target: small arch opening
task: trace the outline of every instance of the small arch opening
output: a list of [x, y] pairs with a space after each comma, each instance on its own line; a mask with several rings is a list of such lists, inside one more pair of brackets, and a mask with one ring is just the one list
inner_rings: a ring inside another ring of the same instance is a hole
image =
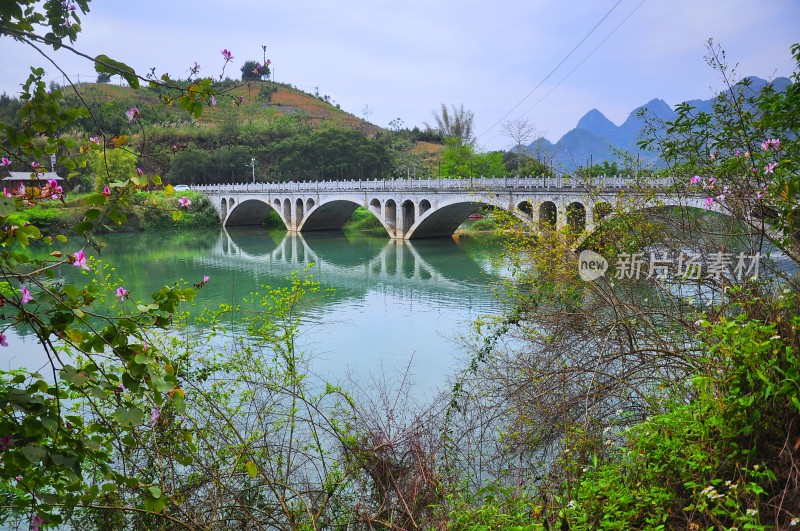
[[284, 220], [288, 223], [286, 224], [291, 223], [292, 220], [291, 215], [291, 203], [290, 199], [286, 198], [283, 203], [283, 214]]
[[610, 204], [606, 202], [599, 202], [594, 205], [593, 214], [594, 221], [598, 222], [606, 218], [611, 214], [613, 210]]
[[526, 200], [517, 204], [517, 209], [521, 212], [528, 218], [533, 218], [533, 204], [529, 201]]
[[391, 199], [386, 201], [384, 208], [384, 216], [386, 224], [393, 229], [394, 229], [396, 225], [396, 221], [397, 207], [395, 201]]
[[414, 204], [411, 200], [407, 200], [402, 203], [402, 226], [403, 232], [408, 231], [413, 225], [415, 221], [416, 213], [416, 209]]
[[419, 215], [421, 216], [431, 209], [431, 204], [427, 199], [423, 199], [419, 204]]
[[557, 208], [554, 202], [546, 201], [541, 204], [539, 211], [539, 225], [542, 229], [555, 227], [557, 222]]
[[568, 205], [566, 214], [568, 228], [576, 233], [583, 232], [586, 226], [586, 207], [581, 203], [577, 202], [573, 202]]

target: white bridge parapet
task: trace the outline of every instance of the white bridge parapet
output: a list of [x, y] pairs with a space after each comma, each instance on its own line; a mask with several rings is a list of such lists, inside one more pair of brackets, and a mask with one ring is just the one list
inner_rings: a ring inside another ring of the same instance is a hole
[[579, 231], [593, 231], [599, 203], [614, 204], [621, 195], [641, 197], [638, 207], [645, 208], [659, 204], [703, 207], [703, 197], [678, 198], [666, 193], [651, 194], [645, 198], [644, 189], [661, 189], [673, 183], [668, 178], [658, 180], [624, 176], [581, 178], [571, 176], [537, 177], [515, 177], [494, 178], [362, 180], [194, 185], [192, 189], [206, 195], [216, 208], [224, 226], [258, 224], [263, 223], [271, 209], [277, 211], [289, 232], [302, 232], [340, 229], [358, 206], [367, 208], [382, 224], [391, 238], [410, 239], [452, 235], [460, 224], [479, 208], [487, 206], [506, 210], [536, 228], [547, 225], [561, 228], [568, 225]]

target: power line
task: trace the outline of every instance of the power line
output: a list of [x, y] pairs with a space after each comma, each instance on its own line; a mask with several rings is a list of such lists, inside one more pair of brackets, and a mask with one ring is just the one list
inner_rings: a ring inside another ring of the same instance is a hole
[[[571, 70], [554, 86], [530, 107], [522, 113], [523, 116], [527, 114], [552, 93], [596, 52], [632, 15], [644, 4], [646, 0], [642, 0], [602, 41], [601, 41]], [[488, 140], [491, 141], [501, 133], [497, 133]], [[515, 108], [519, 106], [518, 104]]]
[[611, 14], [623, 0], [617, 0], [616, 2], [591, 29], [573, 48], [534, 88], [523, 98], [506, 113], [489, 127], [482, 133], [476, 137], [476, 139], [481, 137], [490, 131], [515, 110], [523, 103], [557, 71], [577, 50], [597, 29]]
[[524, 115], [528, 113], [540, 103], [565, 81], [569, 77], [583, 64], [615, 33], [644, 3], [647, 0], [643, 0], [605, 37], [583, 60], [582, 60], [571, 70], [552, 88], [536, 102], [522, 114]]

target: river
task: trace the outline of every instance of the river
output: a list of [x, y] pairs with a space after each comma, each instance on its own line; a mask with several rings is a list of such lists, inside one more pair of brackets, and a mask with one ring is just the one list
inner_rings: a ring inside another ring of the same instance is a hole
[[[306, 270], [327, 294], [304, 309], [299, 344], [310, 359], [313, 372], [326, 380], [342, 381], [351, 373], [362, 380], [383, 375], [393, 379], [409, 365], [417, 393], [428, 394], [443, 386], [467, 355], [457, 338], [470, 332], [472, 322], [478, 317], [494, 314], [500, 309], [490, 284], [504, 273], [496, 262], [502, 247], [479, 236], [413, 241], [400, 241], [354, 233], [318, 233], [295, 235], [255, 227], [203, 232], [120, 234], [101, 237], [106, 246], [99, 255], [115, 267], [110, 279], [130, 291], [132, 300], [148, 298], [149, 294], [180, 279], [196, 284], [207, 274], [211, 279], [198, 293], [193, 312], [226, 304], [242, 304], [252, 291], [264, 291], [263, 286], [287, 286], [290, 274]], [[35, 370], [47, 362], [34, 336], [9, 330], [9, 348], [4, 350], [3, 368], [25, 366]], [[75, 283], [81, 269], [68, 266], [62, 273]]]

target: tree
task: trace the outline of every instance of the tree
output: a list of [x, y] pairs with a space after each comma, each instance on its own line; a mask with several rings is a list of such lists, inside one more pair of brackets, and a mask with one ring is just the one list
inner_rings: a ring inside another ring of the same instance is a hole
[[241, 76], [242, 81], [258, 81], [269, 78], [270, 73], [269, 64], [269, 60], [267, 60], [267, 64], [263, 65], [256, 61], [248, 60], [241, 66], [242, 78]]
[[435, 127], [431, 127], [428, 123], [424, 123], [425, 127], [429, 129], [436, 129], [445, 137], [456, 139], [456, 144], [461, 145], [467, 145], [473, 143], [473, 134], [472, 129], [474, 118], [474, 114], [470, 111], [465, 110], [463, 104], [458, 108], [453, 104], [450, 109], [443, 103], [439, 114], [434, 113]]
[[530, 140], [542, 136], [534, 125], [526, 118], [522, 119], [512, 120], [505, 121], [502, 126], [501, 132], [506, 136], [510, 137], [515, 142], [517, 147], [516, 151], [518, 160], [517, 167], [517, 173], [521, 175], [523, 151], [522, 144], [528, 144]]
[[110, 83], [111, 79], [111, 74], [109, 73], [99, 73], [97, 77], [96, 83], [101, 84], [106, 84]]
[[[43, 199], [64, 199], [64, 191], [55, 180], [13, 191], [0, 198], [0, 245], [5, 251], [0, 258], [0, 301], [5, 319], [0, 326], [0, 349], [15, 348], [5, 333], [10, 327], [24, 327], [36, 336], [51, 363], [42, 374], [21, 369], [0, 370], [0, 488], [3, 494], [0, 521], [26, 518], [34, 528], [61, 524], [74, 508], [92, 505], [108, 493], [123, 487], [137, 488], [144, 483], [136, 472], [117, 467], [115, 451], [131, 447], [136, 431], [162, 411], [184, 412], [185, 404], [171, 357], [150, 340], [169, 324], [180, 303], [193, 299], [196, 289], [177, 285], [163, 288], [134, 308], [119, 311], [129, 294], [122, 286], [110, 286], [93, 276], [95, 264], [90, 254], [99, 246], [94, 237], [96, 227], [126, 222], [125, 207], [138, 201], [138, 192], [160, 188], [161, 179], [131, 169], [121, 174], [109, 174], [107, 162], [128, 146], [128, 136], [107, 134], [98, 126], [96, 136], [66, 134], [79, 119], [89, 115], [87, 109], [65, 105], [64, 89], [46, 86], [44, 69], [34, 68], [22, 87], [19, 123], [0, 123], [1, 166], [19, 165], [39, 174], [43, 157], [57, 152], [61, 167], [70, 172], [86, 167], [88, 157], [98, 157], [97, 171], [106, 170], [107, 185], [83, 199], [84, 215], [68, 234], [44, 235], [35, 224], [11, 225], [9, 217]], [[88, 13], [88, 0], [70, 2], [21, 0], [2, 4], [0, 18], [3, 34], [33, 47], [47, 56], [49, 47], [81, 54], [72, 46], [81, 28], [78, 13]], [[215, 93], [213, 80], [197, 80], [189, 87], [138, 76], [131, 68], [102, 54], [91, 60], [97, 74], [121, 75], [133, 89], [143, 81], [159, 86], [183, 109], [197, 116]], [[167, 503], [159, 487], [149, 485], [138, 497], [141, 510], [160, 514]], [[78, 267], [88, 275], [87, 284], [53, 280], [58, 267]], [[133, 105], [123, 114], [144, 138], [141, 111]], [[50, 253], [32, 252], [31, 241], [40, 242]], [[181, 216], [176, 202], [174, 219]], [[189, 437], [187, 429], [176, 432]]]
[[[726, 84], [709, 114], [684, 103], [678, 106], [678, 118], [666, 124], [666, 135], [648, 137], [642, 144], [660, 152], [670, 167], [612, 203], [592, 234], [544, 229], [535, 239], [521, 230], [510, 242], [502, 264], [511, 264], [513, 279], [503, 290], [509, 306], [495, 322], [478, 322], [472, 362], [454, 388], [456, 392], [448, 424], [452, 467], [469, 473], [477, 490], [488, 477], [524, 500], [526, 491], [555, 501], [537, 513], [549, 523], [575, 529], [652, 528], [788, 528], [798, 522], [800, 477], [793, 446], [800, 437], [796, 376], [800, 371], [800, 321], [798, 285], [785, 265], [799, 266], [795, 217], [798, 205], [800, 145], [797, 138], [800, 98], [800, 44], [792, 47], [797, 66], [789, 89], [752, 91], [747, 81], [735, 82], [720, 50], [710, 45], [708, 62], [722, 74]], [[591, 281], [581, 278], [581, 263], [603, 258], [609, 269]], [[679, 197], [682, 207], [666, 207], [658, 197]], [[770, 260], [780, 250], [781, 261]]]

